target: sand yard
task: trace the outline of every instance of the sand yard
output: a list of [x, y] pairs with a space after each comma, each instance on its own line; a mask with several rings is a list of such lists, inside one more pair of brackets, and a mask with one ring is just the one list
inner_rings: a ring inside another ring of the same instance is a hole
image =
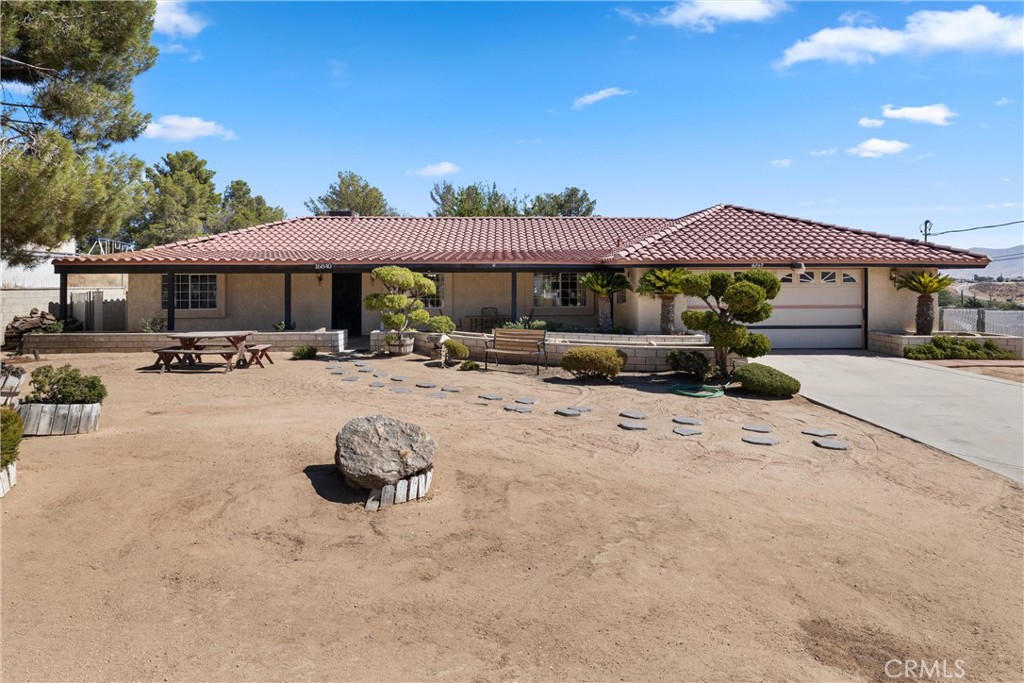
[[[407, 395], [371, 387], [368, 373], [330, 374], [325, 361], [291, 361], [281, 352], [267, 369], [160, 374], [138, 371], [152, 360], [147, 354], [55, 356], [25, 366], [68, 363], [102, 377], [109, 390], [97, 434], [27, 439], [22, 444], [17, 486], [1, 501], [3, 680], [719, 680], [884, 681], [889, 660], [961, 661], [965, 681], [1021, 680], [1024, 600], [1022, 488], [1000, 476], [797, 397], [786, 401], [736, 397], [702, 400], [666, 393], [671, 380], [580, 384], [552, 368], [538, 378], [523, 369], [468, 373], [427, 367], [421, 357], [371, 361], [375, 370], [406, 376]], [[350, 418], [377, 412], [421, 424], [439, 441], [433, 488], [426, 499], [369, 514], [333, 467], [334, 435]], [[818, 449], [801, 429], [829, 426], [854, 447], [847, 453]], [[747, 423], [771, 424], [779, 446], [754, 446], [739, 441]], [[703, 418], [703, 435], [683, 438], [672, 433], [674, 414]], [[649, 430], [629, 433], [617, 427], [619, 411], [645, 410]], [[440, 401], [412, 385], [419, 380], [459, 386], [460, 392]], [[501, 405], [525, 395], [539, 399], [532, 414], [505, 413]], [[594, 410], [578, 418], [557, 417], [554, 408], [582, 404]], [[510, 400], [487, 403], [476, 398], [488, 391]]]

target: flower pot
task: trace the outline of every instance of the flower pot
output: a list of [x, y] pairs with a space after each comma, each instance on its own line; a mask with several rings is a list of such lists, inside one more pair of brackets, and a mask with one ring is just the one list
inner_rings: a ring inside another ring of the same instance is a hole
[[414, 339], [411, 337], [407, 337], [394, 342], [386, 342], [386, 346], [389, 353], [393, 355], [407, 355], [412, 353], [414, 346]]
[[24, 403], [19, 406], [19, 412], [25, 425], [24, 436], [42, 436], [76, 434], [92, 432], [98, 430], [101, 404], [56, 404]]

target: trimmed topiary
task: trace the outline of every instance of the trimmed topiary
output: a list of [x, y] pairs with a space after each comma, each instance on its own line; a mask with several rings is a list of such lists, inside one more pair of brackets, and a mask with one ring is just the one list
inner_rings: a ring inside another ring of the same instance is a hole
[[604, 377], [611, 380], [621, 372], [627, 359], [626, 354], [619, 350], [607, 347], [578, 347], [569, 349], [564, 355], [561, 364], [561, 368], [580, 378]]
[[20, 443], [23, 437], [24, 429], [24, 423], [18, 411], [10, 406], [0, 407], [0, 468], [5, 468], [18, 459]]
[[445, 363], [448, 364], [454, 359], [464, 359], [469, 357], [469, 349], [466, 345], [459, 341], [454, 339], [448, 339], [443, 343], [445, 354], [444, 352]]
[[470, 360], [462, 363], [458, 368], [458, 370], [463, 371], [472, 371], [481, 369], [479, 363], [475, 361]]
[[318, 354], [317, 348], [313, 346], [300, 346], [292, 351], [292, 360], [308, 360], [315, 359]]
[[68, 364], [58, 368], [48, 365], [42, 366], [34, 370], [31, 375], [31, 382], [34, 388], [33, 392], [24, 398], [24, 403], [60, 404], [84, 404], [101, 403], [107, 395], [107, 390], [97, 375], [83, 376], [80, 371]]
[[713, 374], [711, 362], [704, 354], [694, 351], [681, 351], [677, 349], [672, 349], [665, 355], [669, 365], [673, 371], [694, 377], [702, 383]]
[[427, 326], [430, 332], [437, 333], [449, 334], [456, 329], [456, 323], [448, 316], [439, 315], [430, 318], [427, 322]]
[[739, 381], [744, 390], [754, 393], [773, 396], [791, 396], [799, 392], [801, 386], [799, 381], [783, 372], [771, 367], [757, 363], [751, 363], [738, 367], [732, 374], [732, 379]]

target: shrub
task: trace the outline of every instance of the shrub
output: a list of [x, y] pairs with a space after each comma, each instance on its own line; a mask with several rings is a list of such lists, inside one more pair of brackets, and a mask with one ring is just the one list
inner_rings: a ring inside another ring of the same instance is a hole
[[711, 362], [704, 354], [694, 351], [682, 351], [673, 349], [668, 352], [666, 358], [672, 370], [679, 373], [692, 376], [701, 382], [703, 382], [710, 377], [713, 373]]
[[317, 358], [318, 351], [316, 347], [312, 346], [302, 346], [295, 348], [292, 352], [292, 360], [309, 360]]
[[10, 406], [0, 407], [0, 468], [5, 467], [17, 460], [20, 443], [23, 437], [24, 429], [24, 423], [18, 411]]
[[0, 377], [5, 377], [9, 376], [20, 377], [24, 375], [25, 371], [23, 367], [7, 364], [0, 364]]
[[294, 320], [290, 323], [285, 323], [284, 321], [280, 321], [273, 326], [276, 331], [291, 331], [297, 329], [297, 324]]
[[469, 349], [466, 345], [459, 341], [454, 339], [449, 339], [444, 342], [445, 359], [446, 363], [452, 359], [461, 359], [468, 358], [469, 354]]
[[24, 399], [26, 403], [63, 404], [82, 404], [101, 403], [107, 395], [107, 390], [97, 375], [83, 376], [79, 370], [66, 365], [56, 370], [51, 364], [37, 368], [31, 373], [31, 381], [35, 390]]
[[462, 363], [458, 368], [458, 370], [463, 371], [472, 371], [481, 369], [479, 363], [475, 361], [470, 360]]
[[56, 321], [56, 322], [45, 324], [41, 329], [42, 333], [51, 334], [57, 333], [61, 333], [64, 331], [65, 325], [63, 321]]
[[537, 319], [533, 319], [529, 316], [521, 316], [517, 320], [505, 322], [502, 327], [506, 329], [549, 329], [549, 324], [545, 321]]
[[916, 360], [933, 360], [954, 359], [977, 360], [1010, 360], [1019, 359], [1018, 355], [1000, 347], [992, 339], [986, 340], [983, 344], [973, 339], [949, 335], [935, 335], [929, 344], [911, 346], [904, 348], [904, 358]]
[[141, 331], [144, 333], [150, 333], [167, 332], [167, 319], [156, 317], [158, 318], [145, 319], [147, 318], [142, 319]]
[[798, 380], [774, 368], [759, 363], [750, 363], [735, 369], [731, 377], [739, 381], [744, 390], [763, 395], [778, 396], [790, 396], [798, 392], [801, 386]]
[[449, 316], [438, 315], [430, 318], [427, 323], [427, 326], [430, 332], [435, 333], [449, 334], [456, 329], [456, 325]]
[[608, 347], [576, 347], [568, 350], [563, 356], [561, 367], [579, 378], [603, 377], [612, 379], [622, 371], [627, 358], [626, 354], [619, 350]]

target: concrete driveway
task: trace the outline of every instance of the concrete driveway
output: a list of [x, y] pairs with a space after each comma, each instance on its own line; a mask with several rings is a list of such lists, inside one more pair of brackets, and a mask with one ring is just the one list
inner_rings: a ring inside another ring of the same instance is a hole
[[937, 366], [864, 352], [775, 351], [758, 361], [796, 377], [802, 384], [801, 392], [806, 398], [939, 449], [1019, 482], [1024, 481], [1024, 384]]

